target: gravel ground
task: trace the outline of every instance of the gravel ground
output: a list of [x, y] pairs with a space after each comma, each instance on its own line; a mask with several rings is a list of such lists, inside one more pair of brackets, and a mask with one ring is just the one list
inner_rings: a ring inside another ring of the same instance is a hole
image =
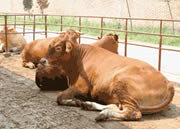
[[94, 118], [98, 115], [98, 112], [81, 110], [80, 108], [75, 107], [61, 106], [57, 106], [56, 101], [56, 97], [59, 91], [48, 92], [40, 91], [37, 87], [34, 81], [35, 70], [26, 69], [21, 66], [21, 59], [19, 55], [13, 56], [6, 58], [0, 53], [0, 129], [176, 129], [180, 128], [180, 84], [176, 83], [175, 85], [176, 91], [175, 96], [172, 103], [169, 108], [159, 113], [154, 114], [150, 115], [144, 115], [140, 121], [113, 121], [99, 122], [95, 122]]

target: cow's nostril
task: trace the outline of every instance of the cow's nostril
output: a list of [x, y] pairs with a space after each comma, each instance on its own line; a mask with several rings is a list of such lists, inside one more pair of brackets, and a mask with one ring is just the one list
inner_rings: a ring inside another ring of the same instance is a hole
[[40, 62], [42, 65], [46, 64], [47, 60], [45, 58], [41, 58]]

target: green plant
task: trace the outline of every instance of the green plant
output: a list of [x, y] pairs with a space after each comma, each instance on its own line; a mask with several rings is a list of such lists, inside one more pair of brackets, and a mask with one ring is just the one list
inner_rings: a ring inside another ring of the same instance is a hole
[[30, 12], [30, 11], [32, 8], [33, 4], [33, 0], [23, 0], [24, 10]]
[[48, 0], [37, 0], [37, 2], [41, 11], [42, 16], [44, 13], [44, 9], [48, 8], [49, 4]]

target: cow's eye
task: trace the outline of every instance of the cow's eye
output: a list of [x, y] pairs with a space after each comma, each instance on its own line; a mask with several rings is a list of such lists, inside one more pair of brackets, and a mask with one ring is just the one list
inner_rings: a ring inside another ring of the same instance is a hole
[[62, 51], [62, 47], [60, 46], [58, 46], [54, 49], [58, 52]]

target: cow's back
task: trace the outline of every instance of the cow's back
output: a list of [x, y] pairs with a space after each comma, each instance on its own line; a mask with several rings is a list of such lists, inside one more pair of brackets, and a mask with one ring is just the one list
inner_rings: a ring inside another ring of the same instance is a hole
[[[19, 34], [18, 32], [14, 30], [13, 32], [9, 32], [11, 33], [7, 35], [7, 39], [8, 43], [9, 47], [8, 45], [9, 48], [16, 47], [20, 47], [21, 49], [22, 50], [27, 43], [23, 35]], [[12, 34], [15, 33], [17, 34]]]
[[22, 55], [23, 60], [26, 60], [27, 62], [30, 61], [34, 63], [38, 63], [41, 58], [44, 57], [48, 50], [49, 44], [56, 38], [54, 37], [50, 37], [52, 38], [42, 39], [36, 40], [31, 42], [25, 46], [23, 50]]

